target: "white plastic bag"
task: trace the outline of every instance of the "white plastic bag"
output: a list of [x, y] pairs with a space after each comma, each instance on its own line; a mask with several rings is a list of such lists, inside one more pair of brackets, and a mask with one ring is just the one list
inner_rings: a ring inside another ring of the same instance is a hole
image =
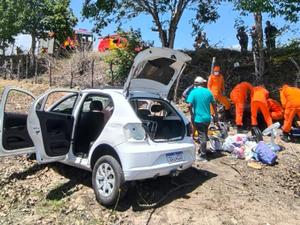
[[234, 150], [234, 147], [240, 147], [238, 146], [245, 144], [243, 143], [247, 141], [247, 135], [243, 134], [235, 134], [237, 135], [229, 136], [225, 139], [225, 141], [222, 146], [223, 150], [231, 152]]
[[247, 141], [244, 145], [245, 150], [244, 151], [245, 159], [246, 161], [250, 160], [253, 156], [252, 149], [256, 147], [257, 145], [257, 143], [253, 141]]

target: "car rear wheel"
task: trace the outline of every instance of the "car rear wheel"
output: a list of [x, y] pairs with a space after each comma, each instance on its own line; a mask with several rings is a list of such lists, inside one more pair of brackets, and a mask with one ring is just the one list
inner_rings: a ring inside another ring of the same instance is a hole
[[122, 169], [118, 161], [111, 156], [107, 155], [98, 159], [93, 170], [92, 181], [93, 187], [96, 197], [97, 201], [102, 205], [107, 206], [115, 204], [124, 197], [126, 193], [128, 185], [125, 181], [124, 174]]

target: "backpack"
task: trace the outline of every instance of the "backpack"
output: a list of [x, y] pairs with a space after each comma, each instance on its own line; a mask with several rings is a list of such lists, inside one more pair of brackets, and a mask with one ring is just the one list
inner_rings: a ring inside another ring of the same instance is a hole
[[222, 146], [224, 141], [223, 140], [223, 139], [218, 136], [212, 135], [209, 137], [210, 145], [210, 149], [215, 151], [219, 150], [223, 150]]
[[252, 149], [254, 158], [258, 161], [260, 161], [265, 164], [272, 165], [274, 165], [277, 158], [277, 156], [268, 145], [266, 142], [262, 141], [260, 141], [256, 147]]

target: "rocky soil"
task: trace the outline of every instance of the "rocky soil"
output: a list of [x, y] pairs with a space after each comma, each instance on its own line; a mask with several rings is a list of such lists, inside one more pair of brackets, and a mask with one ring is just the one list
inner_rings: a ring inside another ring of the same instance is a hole
[[[277, 153], [278, 157], [277, 163], [273, 166], [261, 165], [261, 168], [253, 168], [244, 160], [233, 158], [228, 152], [217, 152], [211, 156], [208, 162], [195, 162], [191, 168], [185, 171], [177, 177], [161, 177], [154, 180], [148, 180], [131, 183], [125, 198], [116, 205], [109, 208], [104, 207], [96, 202], [91, 183], [91, 173], [59, 163], [40, 165], [24, 156], [19, 156], [0, 158], [0, 224], [20, 224], [24, 225], [43, 224], [127, 224], [137, 225], [146, 224], [152, 225], [161, 224], [221, 224], [232, 225], [236, 224], [251, 225], [300, 224], [300, 148], [299, 143], [285, 143], [278, 139], [278, 143], [283, 149]], [[30, 90], [37, 95], [50, 87], [43, 85], [33, 85], [29, 82], [17, 82], [1, 80], [0, 89], [7, 85], [20, 87]], [[236, 134], [235, 128], [231, 128], [230, 134]], [[264, 137], [264, 140], [269, 141], [270, 137]]]

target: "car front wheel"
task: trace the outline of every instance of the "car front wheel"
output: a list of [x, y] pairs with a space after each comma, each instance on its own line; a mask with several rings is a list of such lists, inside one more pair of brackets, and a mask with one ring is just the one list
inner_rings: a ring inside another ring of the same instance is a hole
[[120, 165], [116, 159], [111, 156], [107, 155], [98, 159], [93, 170], [92, 182], [97, 201], [102, 205], [107, 206], [115, 204], [124, 197], [127, 190], [127, 182], [125, 182], [124, 174], [122, 169]]

